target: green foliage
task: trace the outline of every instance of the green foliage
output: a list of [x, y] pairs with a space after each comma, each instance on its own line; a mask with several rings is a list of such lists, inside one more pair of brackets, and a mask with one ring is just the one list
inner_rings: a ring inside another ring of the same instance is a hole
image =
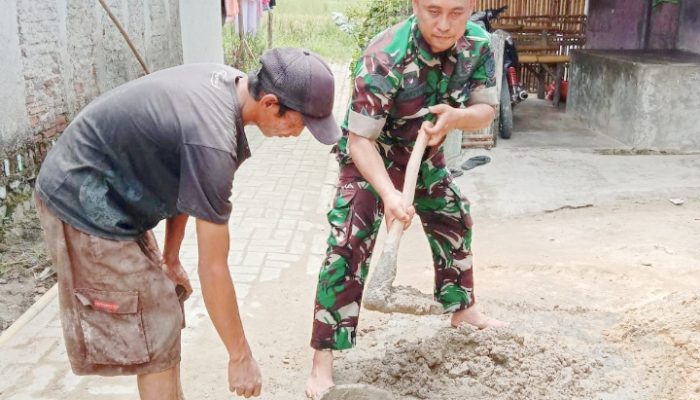
[[[335, 11], [344, 12], [348, 1], [340, 0], [294, 0], [280, 2], [273, 11], [272, 18], [272, 47], [299, 47], [308, 49], [317, 53], [329, 61], [336, 61], [347, 62], [351, 54], [351, 50], [354, 46], [354, 41], [351, 36], [341, 31], [335, 24], [330, 13]], [[244, 57], [236, 57], [238, 48], [240, 44], [238, 36], [228, 23], [224, 28], [225, 62], [247, 72], [258, 67], [260, 54], [267, 48], [269, 21], [269, 13], [264, 13], [261, 25], [256, 36], [246, 38], [254, 57], [246, 52]]]
[[412, 11], [411, 0], [366, 0], [357, 3], [349, 8], [347, 14], [350, 21], [355, 28], [352, 33], [356, 46], [353, 58], [355, 60], [374, 36], [411, 15]]
[[332, 20], [331, 10], [322, 14], [304, 13], [284, 13], [280, 11], [273, 14], [273, 47], [298, 47], [305, 48], [317, 53], [324, 58], [330, 61], [341, 61], [345, 62], [349, 59], [350, 53], [349, 49], [353, 49], [353, 40], [351, 36], [341, 31]]
[[[404, 19], [412, 13], [411, 0], [362, 0], [354, 1], [348, 7], [348, 2], [340, 0], [297, 0], [281, 2], [273, 11], [272, 26], [272, 46], [277, 47], [299, 47], [306, 48], [319, 54], [328, 60], [346, 62], [349, 58], [356, 59], [372, 38], [382, 31]], [[247, 72], [258, 67], [259, 57], [267, 47], [269, 18], [266, 12], [257, 35], [245, 38], [251, 51], [239, 51], [240, 40], [232, 25], [228, 23], [224, 28], [225, 63]], [[351, 34], [343, 33], [330, 16], [333, 11], [345, 12], [354, 28]]]
[[225, 63], [245, 72], [249, 72], [257, 68], [259, 64], [259, 58], [266, 46], [265, 35], [261, 30], [256, 36], [246, 35], [245, 40], [246, 43], [242, 49], [241, 44], [240, 37], [231, 24], [228, 24], [223, 27], [224, 57]]

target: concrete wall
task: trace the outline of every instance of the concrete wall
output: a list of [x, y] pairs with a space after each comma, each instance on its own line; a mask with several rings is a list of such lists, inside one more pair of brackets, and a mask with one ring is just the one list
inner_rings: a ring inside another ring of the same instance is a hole
[[[103, 92], [143, 74], [140, 66], [131, 53], [126, 43], [96, 0], [0, 0], [0, 72], [0, 155], [10, 152], [19, 144], [51, 136], [62, 130], [70, 119], [92, 99]], [[152, 71], [182, 63], [182, 50], [178, 0], [108, 0], [108, 4], [131, 37]]]
[[575, 51], [572, 55], [572, 62], [567, 111], [578, 117], [589, 127], [635, 148], [680, 151], [700, 151], [700, 127], [695, 116], [700, 108], [700, 99], [697, 95], [700, 91], [700, 55], [672, 51]]
[[681, 4], [681, 11], [678, 44], [678, 48], [683, 50], [700, 53], [700, 1], [685, 0]]
[[183, 58], [183, 63], [204, 62], [208, 62], [223, 63], [224, 61], [221, 19], [221, 4], [220, 0], [180, 0], [180, 11], [182, 38]]

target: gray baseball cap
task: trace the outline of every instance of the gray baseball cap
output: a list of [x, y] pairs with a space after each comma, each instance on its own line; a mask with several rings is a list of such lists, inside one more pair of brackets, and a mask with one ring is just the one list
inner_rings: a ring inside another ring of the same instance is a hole
[[264, 52], [261, 57], [261, 68], [249, 74], [250, 83], [257, 81], [264, 92], [275, 94], [281, 104], [302, 114], [305, 125], [317, 140], [324, 144], [334, 144], [341, 138], [342, 133], [332, 114], [334, 101], [334, 80], [333, 75], [329, 67], [318, 55], [307, 50], [296, 48], [275, 48]]

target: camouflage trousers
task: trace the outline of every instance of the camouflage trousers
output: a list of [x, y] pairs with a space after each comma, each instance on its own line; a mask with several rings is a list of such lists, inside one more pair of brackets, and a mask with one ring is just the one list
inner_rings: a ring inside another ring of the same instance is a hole
[[[383, 205], [375, 190], [362, 178], [353, 165], [341, 167], [339, 186], [332, 207], [327, 216], [331, 227], [326, 255], [320, 270], [317, 288], [311, 346], [316, 349], [347, 349], [354, 346], [363, 290], [375, 241], [383, 218]], [[446, 313], [461, 310], [474, 304], [471, 241], [472, 220], [469, 213], [469, 202], [460, 192], [446, 168], [433, 166], [428, 159], [421, 164], [415, 195], [414, 205], [431, 248], [435, 272], [434, 298], [443, 305]], [[402, 188], [404, 169], [388, 167], [389, 176], [397, 188]]]

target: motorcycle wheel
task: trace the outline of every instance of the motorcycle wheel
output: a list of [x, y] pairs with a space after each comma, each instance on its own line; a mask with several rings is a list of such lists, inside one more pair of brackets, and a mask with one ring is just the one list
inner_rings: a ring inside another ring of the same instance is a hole
[[499, 127], [500, 138], [507, 139], [512, 137], [513, 123], [513, 119], [511, 101], [509, 88], [507, 79], [504, 73], [502, 82], [500, 98]]

